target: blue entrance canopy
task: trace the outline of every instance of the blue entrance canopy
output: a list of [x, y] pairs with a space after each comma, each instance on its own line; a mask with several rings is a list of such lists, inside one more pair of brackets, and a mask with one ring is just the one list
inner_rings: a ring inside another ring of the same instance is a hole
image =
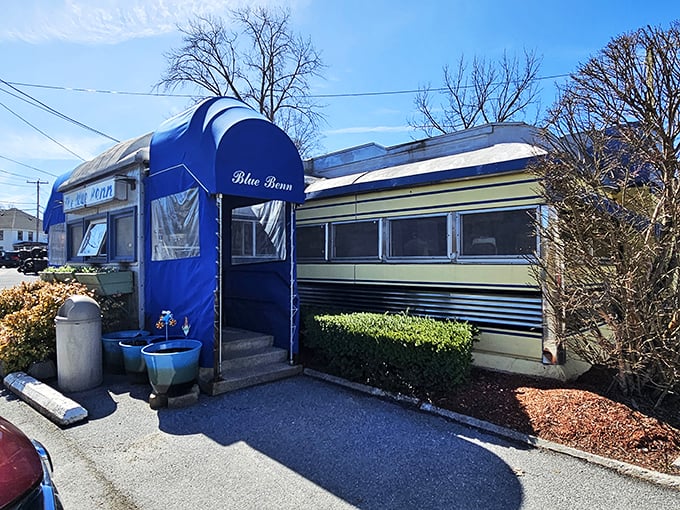
[[182, 166], [206, 192], [258, 199], [254, 201], [277, 200], [298, 203], [304, 202], [304, 176], [300, 156], [295, 146], [285, 133], [263, 116], [240, 101], [230, 98], [211, 98], [184, 112], [164, 122], [153, 134], [150, 147], [150, 176]]
[[[293, 203], [302, 203], [305, 197], [303, 165], [295, 145], [281, 129], [243, 103], [231, 98], [218, 97], [209, 99], [166, 121], [154, 132], [150, 142], [148, 174], [144, 180], [145, 252], [146, 269], [144, 273], [145, 323], [152, 328], [162, 310], [171, 310], [180, 320], [185, 316], [192, 326], [190, 336], [202, 340], [201, 367], [215, 366], [212, 349], [216, 331], [226, 322], [233, 327], [256, 330], [273, 336], [275, 345], [296, 351], [298, 318], [296, 314], [297, 288], [294, 279], [294, 251], [289, 243], [294, 238]], [[287, 219], [284, 235], [289, 242], [284, 259], [243, 266], [231, 266], [231, 209], [279, 199], [286, 203]], [[165, 230], [158, 224], [167, 220], [178, 226], [173, 231]], [[223, 302], [228, 310], [221, 312]]]

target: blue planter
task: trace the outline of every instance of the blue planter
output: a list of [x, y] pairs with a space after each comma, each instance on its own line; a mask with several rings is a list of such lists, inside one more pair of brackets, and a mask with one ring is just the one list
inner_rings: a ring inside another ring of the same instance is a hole
[[150, 383], [155, 393], [160, 394], [166, 394], [171, 386], [193, 382], [198, 377], [198, 362], [202, 343], [198, 340], [190, 339], [172, 340], [151, 343], [144, 347], [141, 352], [145, 362]]
[[141, 354], [142, 348], [148, 344], [148, 336], [127, 339], [119, 341], [119, 345], [122, 352], [124, 368], [130, 382], [135, 383], [148, 383], [146, 367], [144, 359]]
[[150, 335], [150, 332], [143, 330], [126, 330], [102, 334], [103, 355], [104, 369], [109, 372], [114, 373], [124, 373], [124, 365], [123, 354], [119, 342], [123, 340], [141, 337], [146, 337]]

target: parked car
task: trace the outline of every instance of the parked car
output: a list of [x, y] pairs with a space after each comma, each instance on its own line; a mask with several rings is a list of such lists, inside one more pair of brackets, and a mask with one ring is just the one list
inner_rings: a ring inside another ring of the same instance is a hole
[[49, 456], [45, 449], [39, 442], [30, 439], [19, 429], [4, 418], [0, 417], [0, 510], [64, 510], [56, 488], [52, 481], [52, 464]]
[[48, 264], [48, 260], [47, 258], [48, 254], [47, 249], [40, 247], [33, 247], [31, 250], [21, 249], [18, 254], [20, 263], [16, 270], [25, 274], [33, 273], [37, 275], [38, 273], [46, 268]]
[[20, 266], [22, 262], [19, 251], [3, 251], [0, 257], [0, 266], [5, 267], [12, 268], [16, 268]]

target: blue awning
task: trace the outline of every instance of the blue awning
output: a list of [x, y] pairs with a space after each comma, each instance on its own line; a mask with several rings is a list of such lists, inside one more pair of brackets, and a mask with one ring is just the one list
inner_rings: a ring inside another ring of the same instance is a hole
[[70, 171], [58, 177], [53, 184], [51, 194], [45, 207], [43, 215], [43, 229], [45, 233], [49, 233], [49, 229], [51, 225], [57, 224], [65, 222], [65, 217], [63, 209], [63, 193], [59, 192], [58, 189], [70, 176], [72, 172]]
[[276, 200], [299, 203], [304, 202], [304, 173], [301, 159], [295, 146], [285, 133], [263, 116], [241, 102], [232, 98], [217, 97], [205, 100], [194, 107], [164, 122], [153, 134], [150, 147], [150, 178], [181, 167], [192, 176], [207, 193], [251, 198], [259, 201]]

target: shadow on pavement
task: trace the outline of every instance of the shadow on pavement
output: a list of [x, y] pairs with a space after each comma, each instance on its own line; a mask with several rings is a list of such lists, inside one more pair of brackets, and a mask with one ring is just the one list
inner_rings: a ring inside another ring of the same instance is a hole
[[242, 442], [359, 508], [519, 508], [522, 501], [522, 490], [515, 474], [505, 462], [489, 451], [457, 435], [458, 426], [443, 419], [405, 409], [397, 405], [303, 377], [214, 397], [205, 397], [207, 404], [179, 410], [163, 409], [158, 414], [160, 430], [174, 435], [203, 434], [223, 446]]

